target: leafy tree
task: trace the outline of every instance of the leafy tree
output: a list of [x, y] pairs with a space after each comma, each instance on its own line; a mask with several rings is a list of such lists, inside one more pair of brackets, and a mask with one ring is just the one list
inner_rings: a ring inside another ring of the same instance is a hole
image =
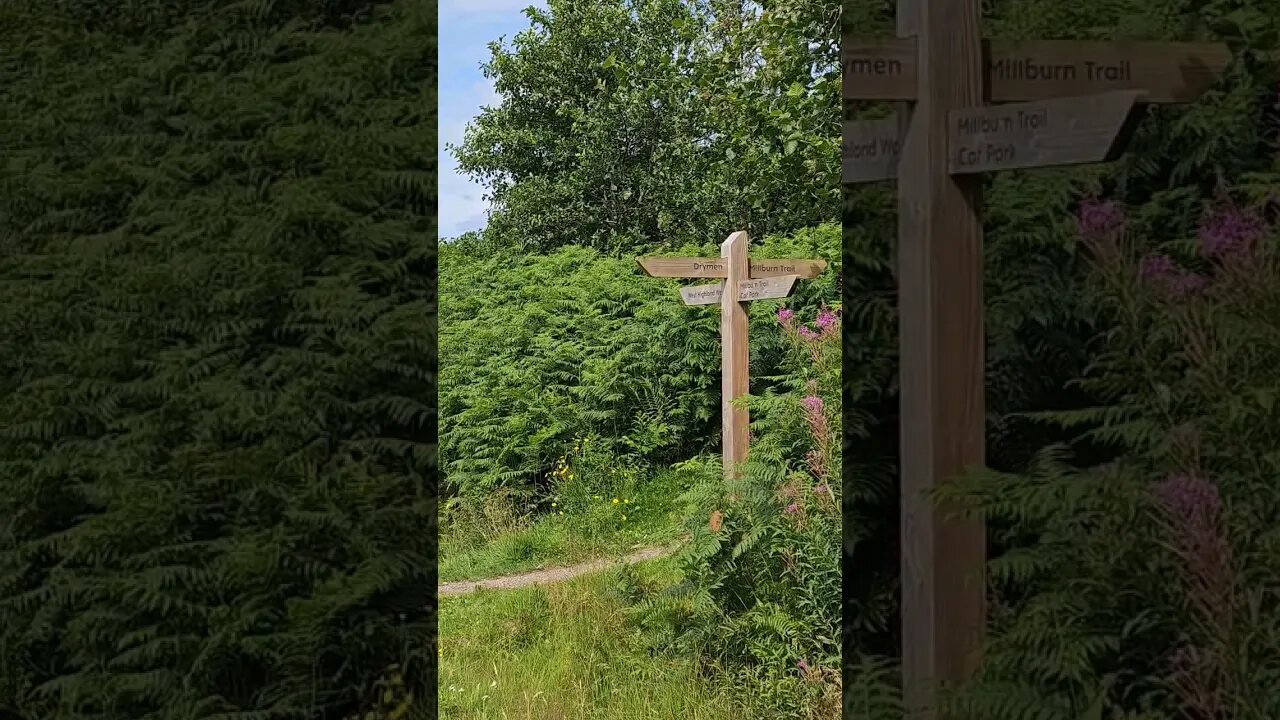
[[837, 79], [836, 14], [829, 5], [805, 0], [765, 4], [738, 1], [626, 0], [584, 3], [577, 0], [552, 0], [545, 11], [529, 10], [533, 27], [517, 36], [509, 49], [496, 42], [485, 70], [502, 99], [500, 106], [485, 109], [470, 128], [458, 154], [460, 167], [487, 185], [494, 209], [486, 234], [540, 252], [573, 243], [615, 254], [670, 248], [747, 229], [753, 236], [786, 233], [833, 219], [836, 213]]

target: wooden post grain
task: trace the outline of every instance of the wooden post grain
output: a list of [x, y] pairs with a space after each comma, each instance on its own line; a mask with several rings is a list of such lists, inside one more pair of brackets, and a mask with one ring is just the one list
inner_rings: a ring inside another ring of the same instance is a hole
[[902, 507], [901, 511], [903, 672], [908, 717], [916, 720], [938, 719], [935, 685], [968, 678], [978, 665], [985, 626], [985, 533], [982, 523], [955, 518], [925, 495], [928, 490], [972, 466], [984, 464], [984, 355], [982, 279], [982, 230], [979, 216], [980, 188], [977, 177], [952, 177], [948, 170], [948, 119], [951, 112], [982, 105], [982, 50], [979, 0], [898, 0], [898, 36], [916, 38], [916, 98], [904, 136], [898, 170], [899, 220], [898, 263], [900, 332]]
[[[747, 409], [734, 406], [733, 401], [749, 392], [748, 371], [749, 352], [747, 335], [748, 319], [745, 304], [739, 300], [737, 291], [722, 293], [721, 302], [722, 379], [722, 420], [723, 434], [722, 443], [724, 474], [727, 479], [733, 478], [746, 458], [749, 438], [749, 414]], [[748, 245], [748, 234], [740, 231], [730, 235], [721, 245], [721, 254], [726, 266], [726, 288], [737, 289], [740, 282], [749, 280]]]

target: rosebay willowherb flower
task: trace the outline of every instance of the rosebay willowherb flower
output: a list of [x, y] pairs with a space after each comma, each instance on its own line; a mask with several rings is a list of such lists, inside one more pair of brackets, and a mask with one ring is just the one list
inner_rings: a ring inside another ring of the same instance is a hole
[[1208, 277], [1179, 269], [1172, 258], [1160, 253], [1152, 253], [1143, 258], [1139, 267], [1139, 276], [1144, 281], [1175, 297], [1182, 298], [1197, 294], [1206, 290], [1210, 283]]
[[1216, 485], [1196, 474], [1180, 473], [1169, 476], [1156, 486], [1155, 494], [1162, 507], [1180, 527], [1202, 526], [1208, 523], [1216, 522], [1216, 517], [1221, 508], [1221, 501]]
[[830, 441], [829, 434], [829, 425], [824, 411], [825, 407], [823, 399], [816, 395], [808, 395], [802, 401], [806, 420], [810, 434], [817, 448], [806, 453], [805, 458], [807, 464], [815, 477], [822, 478], [826, 476], [827, 469], [823, 450], [827, 448]]
[[1224, 634], [1231, 621], [1232, 609], [1232, 582], [1230, 549], [1220, 524], [1222, 505], [1220, 493], [1215, 483], [1197, 474], [1179, 473], [1168, 477], [1155, 487], [1155, 497], [1165, 517], [1171, 536], [1171, 544], [1181, 564], [1180, 570], [1190, 603], [1200, 612], [1202, 625]]
[[793, 322], [795, 313], [794, 311], [786, 308], [780, 308], [777, 314], [778, 322], [785, 328], [790, 328]]
[[1198, 234], [1201, 251], [1205, 257], [1214, 260], [1225, 261], [1243, 258], [1249, 255], [1265, 232], [1265, 224], [1260, 216], [1253, 211], [1230, 204], [1224, 204], [1206, 215], [1201, 221]]
[[808, 395], [801, 401], [805, 411], [805, 417], [814, 440], [820, 444], [826, 442], [828, 425], [824, 410], [824, 400], [818, 395]]
[[1166, 255], [1155, 253], [1143, 258], [1140, 264], [1139, 273], [1142, 279], [1148, 281], [1161, 281], [1172, 278], [1177, 271], [1174, 261]]
[[1116, 203], [1109, 201], [1102, 201], [1095, 198], [1088, 198], [1081, 203], [1077, 212], [1077, 229], [1081, 236], [1088, 240], [1099, 240], [1112, 235], [1122, 229], [1125, 224], [1125, 216], [1123, 211]]

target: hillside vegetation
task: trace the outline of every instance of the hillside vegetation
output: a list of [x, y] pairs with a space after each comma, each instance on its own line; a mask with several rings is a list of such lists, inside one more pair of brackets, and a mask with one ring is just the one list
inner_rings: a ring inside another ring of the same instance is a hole
[[0, 460], [0, 716], [27, 720], [348, 717], [373, 706], [379, 676], [396, 663], [422, 717], [434, 685], [432, 592], [435, 531], [434, 295], [435, 15], [431, 4], [143, 2], [65, 2], [0, 4]]

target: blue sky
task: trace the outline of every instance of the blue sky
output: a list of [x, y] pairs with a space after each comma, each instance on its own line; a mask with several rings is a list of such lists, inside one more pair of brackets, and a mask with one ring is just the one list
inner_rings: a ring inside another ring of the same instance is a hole
[[458, 172], [457, 165], [445, 145], [461, 143], [466, 124], [479, 113], [482, 106], [496, 104], [498, 99], [489, 80], [483, 77], [480, 65], [489, 59], [488, 43], [502, 36], [508, 45], [514, 35], [528, 27], [529, 21], [522, 11], [529, 6], [545, 7], [544, 0], [441, 0], [439, 19], [439, 114], [438, 118], [439, 162], [439, 238], [450, 238], [484, 226], [487, 206], [483, 198], [483, 189]]

